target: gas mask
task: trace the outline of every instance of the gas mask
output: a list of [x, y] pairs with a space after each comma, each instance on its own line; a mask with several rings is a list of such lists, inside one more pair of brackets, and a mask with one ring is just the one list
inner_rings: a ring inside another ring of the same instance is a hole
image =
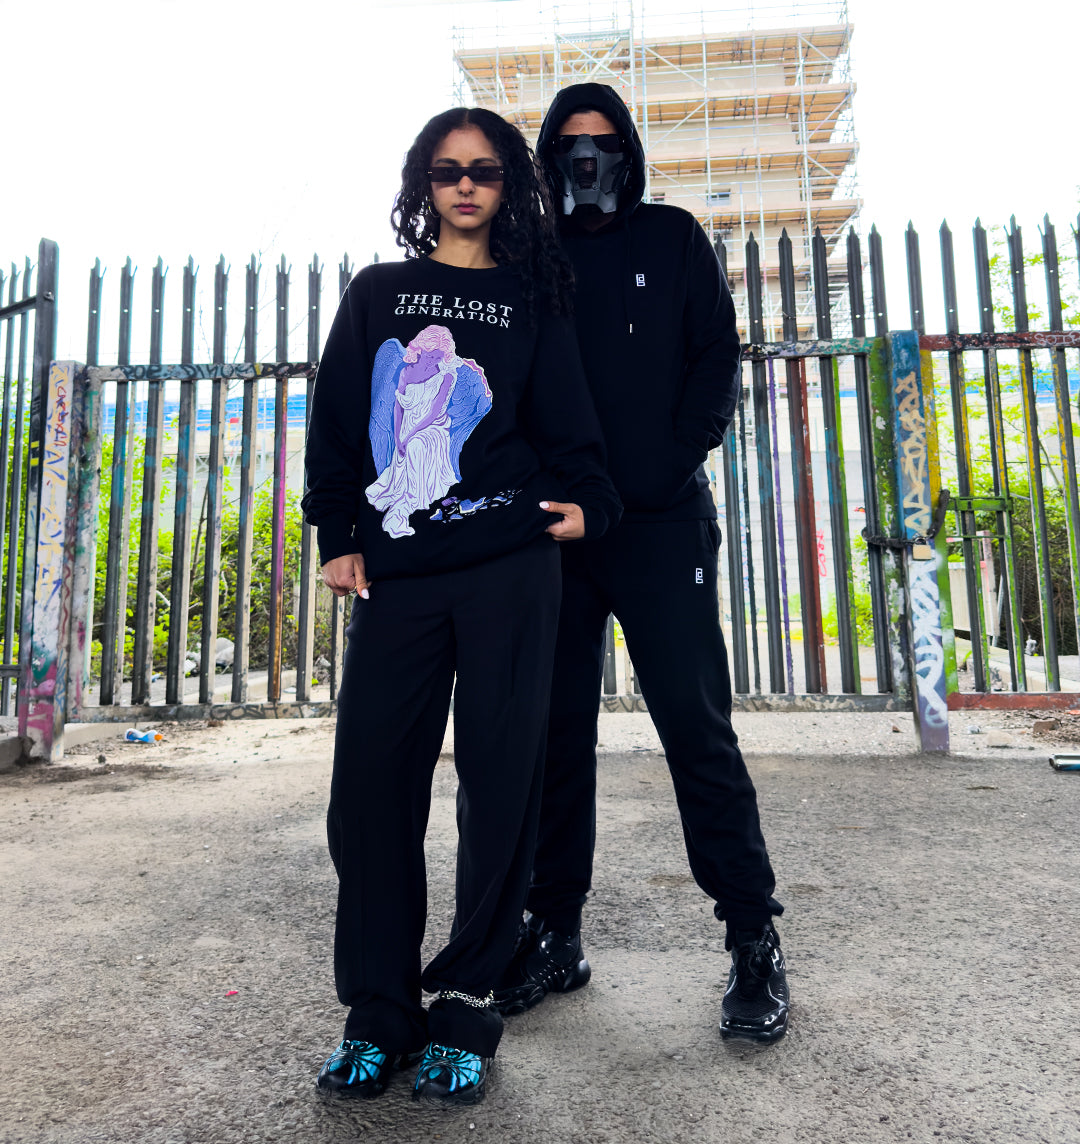
[[564, 215], [570, 215], [577, 206], [590, 206], [605, 214], [617, 211], [619, 193], [625, 185], [630, 165], [620, 137], [615, 134], [591, 135], [558, 135], [553, 142], [553, 163], [561, 178], [560, 196]]

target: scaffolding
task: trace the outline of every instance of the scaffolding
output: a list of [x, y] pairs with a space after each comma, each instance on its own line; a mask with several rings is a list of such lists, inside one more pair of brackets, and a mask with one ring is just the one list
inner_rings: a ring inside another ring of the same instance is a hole
[[[702, 7], [680, 11], [656, 0], [565, 0], [560, 5], [535, 5], [531, 17], [522, 17], [523, 3], [513, 4], [514, 18], [496, 27], [456, 29], [454, 57], [459, 69], [459, 99], [492, 109], [516, 124], [533, 144], [553, 94], [569, 84], [590, 81], [611, 84], [631, 108], [645, 147], [647, 164], [646, 200], [679, 206], [692, 212], [714, 240], [724, 240], [735, 301], [745, 326], [744, 250], [751, 232], [760, 244], [767, 335], [775, 338], [782, 324], [774, 252], [782, 230], [788, 230], [796, 260], [798, 321], [801, 331], [810, 332], [814, 314], [811, 237], [820, 228], [831, 253], [859, 213], [850, 47], [852, 31], [845, 0], [793, 0], [786, 4], [750, 4], [737, 9]], [[847, 322], [843, 271], [838, 262], [832, 287], [834, 331], [841, 332]]]

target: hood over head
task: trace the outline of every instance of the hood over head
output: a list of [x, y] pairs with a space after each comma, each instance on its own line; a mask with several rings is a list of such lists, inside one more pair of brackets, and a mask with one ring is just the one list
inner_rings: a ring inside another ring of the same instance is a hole
[[616, 220], [633, 211], [641, 200], [645, 186], [645, 162], [644, 149], [629, 109], [614, 89], [608, 85], [596, 83], [581, 83], [566, 87], [556, 95], [545, 116], [537, 142], [536, 153], [552, 187], [557, 204], [563, 200], [564, 178], [556, 165], [553, 145], [563, 123], [576, 112], [590, 110], [602, 112], [612, 121], [623, 143], [628, 165], [624, 183], [619, 193]]

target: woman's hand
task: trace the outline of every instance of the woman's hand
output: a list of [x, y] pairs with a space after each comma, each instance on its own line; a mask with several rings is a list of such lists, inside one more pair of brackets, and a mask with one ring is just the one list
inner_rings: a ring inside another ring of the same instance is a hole
[[346, 596], [355, 590], [364, 600], [369, 598], [369, 583], [366, 577], [365, 563], [362, 555], [358, 553], [341, 556], [326, 562], [322, 567], [322, 576], [324, 582], [336, 596]]
[[572, 503], [565, 503], [550, 501], [542, 501], [539, 506], [545, 511], [562, 515], [563, 519], [552, 523], [545, 531], [559, 541], [578, 539], [585, 537], [585, 526], [583, 512], [579, 505]]

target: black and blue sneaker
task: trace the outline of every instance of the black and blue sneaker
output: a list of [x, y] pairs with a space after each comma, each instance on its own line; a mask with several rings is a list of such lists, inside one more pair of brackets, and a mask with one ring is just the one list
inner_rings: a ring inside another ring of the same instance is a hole
[[464, 1050], [431, 1043], [426, 1049], [417, 1072], [412, 1099], [443, 1105], [469, 1105], [478, 1103], [484, 1099], [486, 1081], [492, 1060]]
[[324, 1092], [336, 1095], [370, 1098], [378, 1096], [385, 1090], [390, 1074], [395, 1067], [407, 1062], [407, 1056], [388, 1054], [368, 1041], [345, 1039], [323, 1064], [316, 1081], [317, 1087]]
[[722, 1004], [720, 1031], [722, 1038], [739, 1038], [768, 1043], [779, 1039], [786, 1033], [789, 1015], [789, 990], [786, 977], [786, 967], [777, 932], [771, 922], [759, 930], [739, 930], [734, 933], [731, 952], [732, 962], [727, 987]]

